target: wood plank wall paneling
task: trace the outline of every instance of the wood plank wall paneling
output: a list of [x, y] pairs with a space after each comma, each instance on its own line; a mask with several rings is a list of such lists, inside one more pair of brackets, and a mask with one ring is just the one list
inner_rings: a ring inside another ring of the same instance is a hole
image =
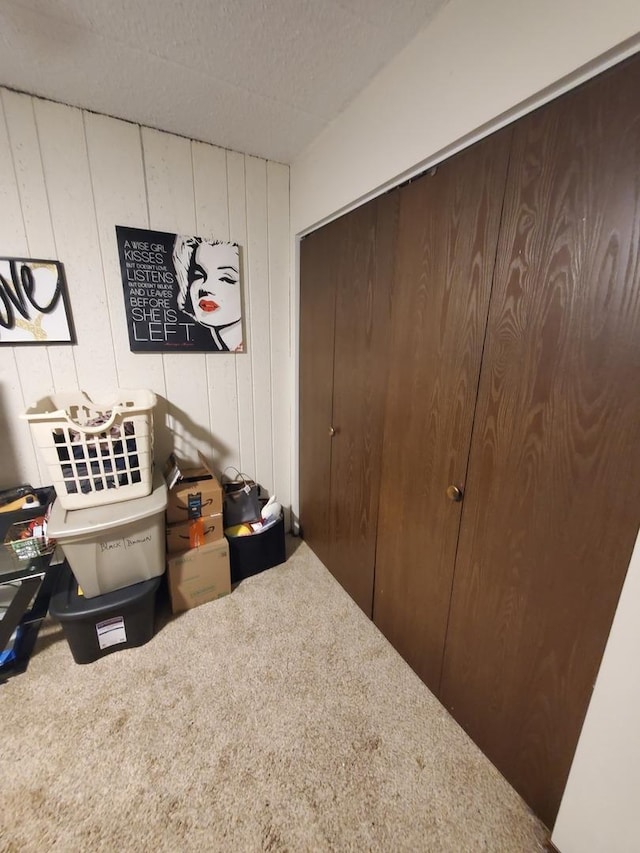
[[82, 111], [44, 100], [34, 100], [34, 107], [45, 182], [58, 258], [64, 262], [70, 301], [72, 306], [79, 352], [84, 351], [91, 357], [75, 357], [75, 373], [71, 368], [55, 385], [73, 388], [76, 380], [81, 388], [89, 388], [98, 396], [117, 385], [115, 358], [110, 328], [109, 311], [101, 258]]
[[[2, 98], [11, 140], [11, 152], [19, 194], [18, 205], [21, 209], [25, 235], [26, 255], [48, 258], [56, 257], [56, 245], [49, 201], [44, 174], [33, 100], [13, 92], [5, 91]], [[63, 389], [67, 387], [68, 377], [74, 377], [77, 385], [77, 376], [73, 354], [68, 347], [52, 346], [33, 348], [16, 348], [15, 353], [25, 400], [29, 401], [39, 396], [39, 389], [48, 379], [51, 389]], [[36, 459], [42, 478], [46, 478], [46, 468], [36, 454]], [[7, 212], [16, 220], [13, 207], [9, 207]]]
[[[275, 493], [286, 508], [291, 504], [291, 419], [292, 375], [289, 256], [289, 167], [0, 88], [0, 254], [58, 259], [64, 263], [78, 343], [74, 346], [0, 347], [0, 429], [7, 444], [0, 473], [0, 489], [26, 480], [35, 485], [51, 482], [26, 425], [17, 416], [29, 404], [45, 394], [82, 388], [95, 397], [117, 386], [151, 388], [160, 398], [155, 412], [157, 461], [162, 461], [171, 448], [189, 460], [201, 449], [220, 471], [231, 464], [256, 477], [270, 494]], [[245, 340], [245, 354], [133, 354], [129, 348], [115, 231], [115, 224], [195, 234], [239, 243], [242, 269]]]
[[[190, 140], [142, 127], [142, 140], [149, 211], [149, 228], [189, 234], [196, 234], [196, 224]], [[179, 456], [196, 459], [199, 451], [209, 456], [210, 450], [206, 443], [207, 432], [202, 426], [208, 422], [209, 403], [206, 383], [205, 356], [201, 353], [175, 354], [162, 354], [165, 376], [167, 405], [166, 418], [168, 429], [160, 438], [157, 449], [158, 457], [164, 459], [173, 446]]]
[[[268, 274], [270, 298], [271, 341], [271, 378], [272, 394], [280, 394], [283, 388], [294, 389], [294, 367], [292, 353], [292, 341], [289, 263], [289, 170], [287, 166], [267, 161]], [[288, 490], [292, 481], [292, 459], [290, 442], [283, 440], [291, 431], [293, 402], [291, 395], [285, 394], [281, 405], [271, 406], [274, 478], [275, 493], [279, 495]]]
[[[197, 227], [197, 234], [223, 240], [230, 240], [229, 209], [227, 197], [227, 156], [224, 150], [200, 143], [193, 142], [192, 149]], [[236, 356], [229, 354], [208, 354], [204, 357], [206, 362], [207, 384], [209, 391], [209, 418], [214, 455], [224, 457], [229, 465], [239, 465], [239, 437], [237, 395]]]
[[[247, 210], [247, 279], [249, 287], [251, 314], [257, 316], [270, 316], [268, 277], [267, 181], [266, 161], [255, 157], [246, 157], [245, 164]], [[251, 325], [251, 347], [249, 353], [251, 364], [254, 414], [256, 428], [254, 433], [256, 458], [255, 470], [258, 480], [273, 481], [272, 436], [272, 426], [268, 403], [271, 396], [271, 331], [269, 323]]]
[[[9, 482], [24, 478], [37, 479], [41, 476], [28, 430], [25, 425], [12, 418], [10, 413], [24, 408], [24, 395], [19, 373], [16, 348], [0, 347], [0, 428], [3, 439], [3, 471]], [[17, 171], [14, 163], [6, 119], [6, 108], [3, 102], [0, 114], [0, 234], [7, 253], [23, 255], [28, 247], [24, 217], [19, 215], [20, 207], [17, 179]]]
[[148, 213], [143, 162], [139, 127], [95, 114], [85, 114], [85, 126], [104, 276], [106, 281], [110, 315], [112, 323], [111, 330], [118, 377], [125, 376], [130, 387], [148, 387], [163, 398], [166, 392], [162, 359], [153, 354], [130, 352], [118, 254], [114, 239], [114, 224], [139, 223], [141, 227], [148, 227]]
[[240, 245], [240, 263], [243, 286], [242, 298], [244, 331], [247, 338], [245, 342], [245, 353], [236, 356], [237, 401], [240, 459], [240, 466], [246, 474], [253, 472], [256, 467], [256, 452], [255, 448], [252, 367], [250, 355], [252, 344], [251, 336], [252, 318], [250, 295], [248, 285], [246, 191], [245, 168], [245, 157], [235, 152], [227, 152], [227, 178], [229, 207], [230, 239]]

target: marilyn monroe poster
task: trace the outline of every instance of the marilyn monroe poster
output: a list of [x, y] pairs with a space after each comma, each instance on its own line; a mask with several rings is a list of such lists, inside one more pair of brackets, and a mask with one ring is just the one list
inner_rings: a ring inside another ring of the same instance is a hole
[[239, 252], [237, 244], [177, 234], [116, 226], [118, 244], [131, 351], [153, 352], [244, 352]]

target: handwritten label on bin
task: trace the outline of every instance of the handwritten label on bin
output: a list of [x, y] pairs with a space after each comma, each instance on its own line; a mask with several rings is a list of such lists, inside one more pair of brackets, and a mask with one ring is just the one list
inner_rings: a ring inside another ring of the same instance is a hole
[[121, 539], [104, 542], [100, 542], [100, 553], [118, 550], [126, 550], [152, 541], [153, 537], [151, 533], [145, 536], [137, 537], [126, 537]]

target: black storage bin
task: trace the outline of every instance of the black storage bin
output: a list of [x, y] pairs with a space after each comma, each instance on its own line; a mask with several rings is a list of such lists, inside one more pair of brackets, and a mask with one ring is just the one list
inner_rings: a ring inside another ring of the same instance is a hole
[[284, 527], [284, 519], [282, 515], [275, 524], [263, 532], [241, 537], [228, 537], [231, 577], [231, 582], [235, 583], [286, 561]]
[[50, 602], [49, 613], [60, 623], [76, 664], [89, 663], [118, 650], [144, 645], [152, 638], [154, 631], [155, 603], [156, 595], [161, 580], [160, 576], [98, 596], [88, 599], [78, 594], [78, 583], [66, 563]]

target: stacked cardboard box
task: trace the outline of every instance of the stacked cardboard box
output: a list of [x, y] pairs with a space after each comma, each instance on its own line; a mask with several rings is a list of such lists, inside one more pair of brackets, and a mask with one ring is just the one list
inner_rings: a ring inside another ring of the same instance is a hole
[[222, 510], [222, 492], [220, 484], [201, 456], [202, 466], [195, 468], [182, 468], [175, 458], [171, 457], [167, 466], [166, 475], [169, 492], [167, 507], [167, 557], [168, 583], [173, 613], [189, 609], [228, 594], [231, 590], [228, 542], [223, 535]]

